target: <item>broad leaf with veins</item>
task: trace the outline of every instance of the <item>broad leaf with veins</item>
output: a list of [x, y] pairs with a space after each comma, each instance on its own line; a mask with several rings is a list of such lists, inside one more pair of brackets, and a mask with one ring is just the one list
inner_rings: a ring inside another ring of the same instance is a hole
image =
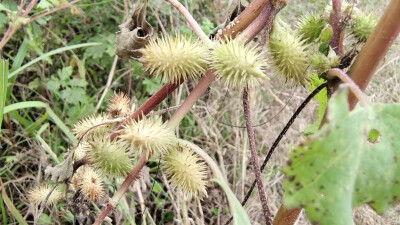
[[353, 224], [352, 208], [361, 204], [368, 203], [379, 213], [398, 201], [400, 196], [400, 138], [396, 137], [400, 128], [400, 104], [374, 104], [364, 108], [360, 107], [350, 112], [348, 108], [346, 91], [342, 91], [329, 103], [329, 123], [323, 126], [321, 130], [299, 146], [293, 151], [287, 165], [283, 170], [287, 176], [283, 184], [285, 189], [284, 200], [287, 207], [305, 207], [309, 219], [316, 224], [342, 225]]

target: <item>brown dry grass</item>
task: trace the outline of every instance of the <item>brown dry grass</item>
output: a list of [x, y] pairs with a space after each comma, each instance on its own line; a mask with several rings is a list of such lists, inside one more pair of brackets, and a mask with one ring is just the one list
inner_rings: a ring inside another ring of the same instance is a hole
[[[207, 97], [203, 98], [192, 111], [196, 120], [199, 129], [202, 133], [192, 140], [203, 146], [203, 147], [220, 165], [238, 199], [242, 200], [254, 178], [250, 162], [250, 153], [243, 119], [241, 91], [227, 89], [218, 84], [213, 84]], [[261, 88], [252, 91], [251, 96], [252, 102], [251, 106], [254, 125], [267, 121], [264, 125], [255, 128], [261, 163], [272, 143], [297, 108], [307, 96], [309, 92], [302, 87], [293, 88], [288, 84], [284, 84], [281, 79], [275, 77], [271, 70], [272, 80], [264, 83]], [[307, 106], [296, 120], [280, 143], [266, 169], [264, 173], [265, 186], [271, 211], [274, 215], [280, 206], [283, 192], [281, 184], [284, 175], [279, 171], [286, 162], [290, 150], [304, 139], [302, 131], [316, 119], [317, 102], [313, 101]], [[366, 91], [371, 102], [382, 102], [391, 103], [400, 101], [399, 80], [400, 59], [397, 53], [400, 52], [399, 40], [390, 50], [385, 60], [381, 65]], [[400, 224], [399, 215], [399, 207], [393, 208], [382, 216], [378, 215], [367, 206], [360, 206], [355, 211], [355, 224]], [[320, 9], [318, 4], [305, 3], [299, 0], [290, 1], [282, 13], [286, 18], [293, 21], [306, 10], [308, 12]], [[252, 197], [245, 207], [253, 224], [264, 224], [258, 194], [254, 193]], [[205, 204], [213, 208], [227, 207], [227, 203], [224, 197], [212, 185], [210, 197], [205, 200]], [[377, 9], [372, 2], [362, 2], [361, 7], [368, 12], [373, 9], [376, 15], [382, 14], [384, 7], [389, 1], [381, 1]], [[227, 220], [228, 215], [218, 215], [216, 220], [211, 220], [211, 224], [220, 224]], [[297, 224], [310, 224], [303, 212]]]

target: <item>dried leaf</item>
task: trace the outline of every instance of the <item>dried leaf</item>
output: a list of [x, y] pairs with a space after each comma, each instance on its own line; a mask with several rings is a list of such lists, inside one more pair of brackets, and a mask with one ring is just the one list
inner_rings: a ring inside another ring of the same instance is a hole
[[137, 59], [141, 56], [139, 49], [143, 48], [148, 42], [153, 32], [153, 28], [151, 26], [146, 20], [146, 10], [147, 0], [145, 3], [134, 10], [132, 17], [128, 19], [124, 24], [119, 25], [120, 30], [116, 34], [116, 53], [120, 58]]
[[48, 166], [45, 171], [45, 173], [48, 177], [49, 175], [51, 176], [51, 180], [56, 181], [62, 182], [68, 180], [73, 174], [73, 154], [68, 154], [68, 156], [66, 159], [66, 160], [59, 164], [54, 167]]

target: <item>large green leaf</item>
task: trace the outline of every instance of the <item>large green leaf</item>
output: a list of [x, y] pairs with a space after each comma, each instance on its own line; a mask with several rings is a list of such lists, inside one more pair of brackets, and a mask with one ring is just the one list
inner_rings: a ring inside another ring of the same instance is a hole
[[328, 116], [329, 122], [321, 130], [299, 146], [292, 152], [288, 164], [284, 169], [286, 176], [284, 183], [285, 192], [284, 197], [285, 204], [289, 207], [301, 207], [305, 208], [308, 216], [312, 222], [320, 224], [339, 225], [353, 224], [352, 211], [353, 207], [366, 203], [370, 204], [377, 212], [381, 212], [400, 197], [400, 166], [399, 162], [400, 154], [400, 139], [395, 137], [400, 129], [400, 104], [379, 104], [371, 105], [365, 108], [358, 108], [349, 113], [347, 101], [347, 92], [343, 91], [332, 99]]

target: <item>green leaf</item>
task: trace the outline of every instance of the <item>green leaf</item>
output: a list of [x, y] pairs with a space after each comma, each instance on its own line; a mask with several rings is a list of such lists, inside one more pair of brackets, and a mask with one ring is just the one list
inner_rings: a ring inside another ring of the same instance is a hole
[[73, 144], [77, 144], [77, 140], [74, 135], [70, 133], [68, 128], [62, 121], [46, 103], [38, 101], [27, 101], [25, 102], [21, 102], [12, 104], [5, 107], [4, 106], [3, 112], [4, 114], [16, 110], [27, 108], [45, 108], [48, 114], [52, 120], [64, 133], [70, 140]]
[[1, 10], [0, 11], [3, 10], [18, 11], [18, 6], [15, 1], [7, 0], [3, 1], [0, 5], [1, 6], [0, 8]]
[[[399, 162], [400, 154], [400, 140], [397, 133], [400, 128], [400, 104], [378, 104], [369, 106], [365, 108], [358, 108], [349, 113], [347, 101], [347, 92], [343, 91], [332, 99], [328, 116], [329, 123], [323, 126], [321, 130], [294, 150], [291, 155], [287, 166], [283, 169], [286, 175], [286, 179], [283, 184], [285, 189], [284, 200], [287, 207], [301, 207], [305, 208], [308, 216], [312, 222], [320, 224], [339, 225], [353, 225], [352, 208], [368, 202], [377, 212], [381, 212], [400, 198], [400, 166]], [[375, 143], [368, 142], [368, 135], [374, 130], [379, 131], [379, 137]]]
[[[326, 110], [328, 98], [327, 95], [327, 89], [325, 88], [319, 92], [314, 98], [319, 103], [318, 112], [318, 119], [311, 125], [305, 129], [303, 133], [306, 135], [310, 135], [313, 134], [318, 131]], [[318, 86], [325, 82], [325, 80], [321, 78], [319, 78], [317, 74], [309, 74], [312, 79], [309, 85], [310, 85], [310, 92], [314, 91]]]
[[27, 225], [27, 223], [24, 219], [19, 211], [14, 205], [10, 198], [9, 198], [7, 194], [3, 183], [0, 177], [0, 184], [2, 192], [1, 193], [2, 196], [1, 197], [11, 214], [18, 222], [18, 224], [23, 225]]
[[53, 76], [46, 82], [46, 86], [48, 89], [49, 90], [54, 93], [57, 93], [61, 85], [61, 82], [57, 77]]
[[4, 26], [5, 25], [8, 23], [8, 20], [6, 15], [2, 13], [0, 13], [0, 28], [1, 30]]
[[36, 58], [33, 60], [20, 67], [14, 71], [9, 74], [8, 77], [9, 79], [15, 76], [19, 73], [23, 71], [23, 70], [39, 61], [43, 60], [52, 55], [60, 53], [66, 51], [74, 49], [79, 48], [97, 45], [99, 45], [102, 43], [87, 43], [83, 44], [80, 44], [59, 48], [44, 54], [37, 58]]
[[69, 80], [71, 75], [72, 75], [72, 67], [68, 66], [69, 67], [63, 67], [63, 68], [58, 70], [57, 73], [61, 81], [67, 81]]
[[53, 224], [54, 222], [47, 214], [43, 213], [42, 213], [38, 221], [38, 224], [46, 225], [49, 224]]

